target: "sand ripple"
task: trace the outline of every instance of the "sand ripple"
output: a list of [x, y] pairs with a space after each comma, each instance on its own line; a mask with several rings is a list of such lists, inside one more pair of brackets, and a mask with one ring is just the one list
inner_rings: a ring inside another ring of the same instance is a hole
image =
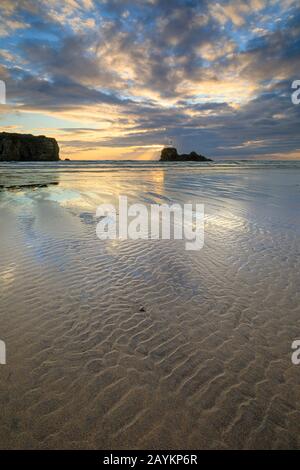
[[[300, 335], [299, 256], [300, 252], [299, 223], [295, 210], [299, 195], [295, 172], [287, 170], [224, 172], [149, 170], [141, 176], [133, 172], [60, 172], [58, 186], [0, 193], [1, 234], [0, 253], [1, 338], [7, 342], [8, 364], [0, 367], [0, 448], [148, 448], [300, 448], [300, 369], [290, 363], [291, 342]], [[197, 201], [206, 203], [206, 236], [204, 249], [198, 252], [186, 252], [182, 241], [128, 241], [100, 242], [95, 235], [95, 208], [101, 202], [113, 201], [120, 193], [145, 202], [174, 201]]]

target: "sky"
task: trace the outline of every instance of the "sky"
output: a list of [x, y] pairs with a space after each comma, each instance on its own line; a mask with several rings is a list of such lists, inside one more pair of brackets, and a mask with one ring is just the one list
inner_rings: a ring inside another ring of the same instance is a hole
[[157, 159], [163, 146], [171, 143], [184, 153], [194, 151], [215, 159], [300, 159], [300, 106], [291, 103], [292, 82], [300, 78], [300, 0], [222, 0], [218, 1], [184, 0], [13, 0], [0, 0], [0, 79], [5, 82], [7, 93], [6, 105], [0, 105], [0, 129], [9, 132], [21, 132], [55, 137], [60, 145], [61, 158], [82, 159]]

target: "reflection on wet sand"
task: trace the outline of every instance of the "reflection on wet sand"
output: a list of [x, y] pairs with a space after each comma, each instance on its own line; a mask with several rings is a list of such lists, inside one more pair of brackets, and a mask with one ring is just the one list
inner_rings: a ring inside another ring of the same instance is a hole
[[[7, 343], [8, 363], [0, 369], [0, 447], [25, 449], [86, 448], [96, 449], [269, 448], [300, 448], [299, 369], [291, 363], [291, 343], [300, 333], [299, 296], [299, 278], [300, 226], [298, 214], [300, 199], [298, 170], [285, 167], [265, 170], [260, 168], [236, 169], [176, 165], [163, 167], [157, 162], [143, 164], [62, 163], [49, 165], [0, 165], [1, 184], [5, 186], [60, 183], [17, 192], [2, 191], [0, 198], [0, 304], [1, 338]], [[99, 240], [96, 235], [96, 207], [102, 203], [117, 203], [119, 195], [127, 195], [129, 203], [205, 203], [206, 220], [204, 249], [194, 252], [185, 251], [182, 240]]]

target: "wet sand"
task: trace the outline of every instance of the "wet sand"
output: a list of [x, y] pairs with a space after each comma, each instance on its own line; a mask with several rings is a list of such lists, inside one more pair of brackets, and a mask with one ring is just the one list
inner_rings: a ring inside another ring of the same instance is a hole
[[[291, 363], [291, 342], [300, 337], [300, 223], [298, 209], [300, 205], [300, 169], [279, 166], [275, 168], [219, 167], [205, 169], [181, 165], [142, 164], [119, 168], [115, 165], [84, 165], [70, 162], [47, 166], [1, 165], [1, 185], [12, 190], [3, 189], [0, 193], [1, 238], [0, 243], [0, 339], [6, 342], [8, 364], [0, 366], [0, 447], [10, 449], [62, 449], [66, 448], [113, 449], [212, 449], [291, 449], [300, 447], [300, 367]], [[190, 202], [205, 203], [205, 248], [196, 252], [185, 251], [183, 241], [100, 241], [96, 235], [96, 207], [103, 202], [116, 203], [119, 194], [127, 195], [131, 202], [155, 203]]]

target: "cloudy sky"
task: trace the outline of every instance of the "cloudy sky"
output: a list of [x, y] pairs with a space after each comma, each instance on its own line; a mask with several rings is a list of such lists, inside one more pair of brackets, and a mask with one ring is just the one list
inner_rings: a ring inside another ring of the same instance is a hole
[[76, 159], [134, 159], [156, 158], [162, 146], [171, 141], [181, 151], [188, 152], [193, 150], [216, 159], [229, 158], [300, 158], [300, 107], [291, 103], [291, 83], [300, 77], [300, 0], [230, 0], [226, 1], [176, 0], [14, 0], [0, 0], [0, 79], [5, 81], [7, 89], [7, 105], [0, 105], [0, 123], [2, 130], [46, 135], [56, 137], [61, 148], [61, 156]]

